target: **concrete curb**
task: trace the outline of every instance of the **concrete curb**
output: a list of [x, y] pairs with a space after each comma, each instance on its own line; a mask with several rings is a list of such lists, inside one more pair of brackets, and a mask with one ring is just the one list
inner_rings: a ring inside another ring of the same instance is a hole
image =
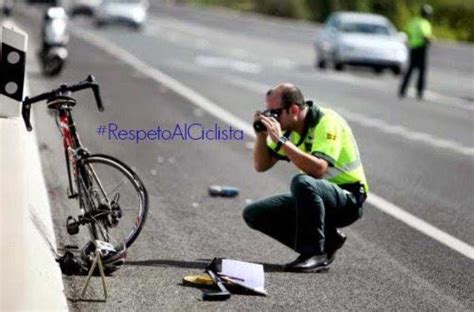
[[[0, 311], [68, 311], [61, 274], [51, 249], [56, 249], [56, 244], [49, 202], [39, 154], [39, 150], [35, 132], [27, 132], [22, 119], [17, 117], [0, 119], [0, 247]], [[13, 104], [0, 95], [0, 101], [2, 105]]]

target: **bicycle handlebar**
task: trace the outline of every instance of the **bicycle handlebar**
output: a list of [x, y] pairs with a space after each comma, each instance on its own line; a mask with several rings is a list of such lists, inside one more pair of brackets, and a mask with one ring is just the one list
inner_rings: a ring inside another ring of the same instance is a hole
[[69, 86], [65, 84], [61, 85], [60, 87], [49, 92], [44, 93], [33, 97], [32, 98], [26, 97], [22, 103], [22, 116], [24, 120], [27, 130], [30, 131], [32, 130], [32, 126], [30, 122], [30, 117], [31, 105], [37, 102], [43, 101], [55, 97], [63, 95], [71, 91], [71, 93], [86, 89], [91, 88], [93, 92], [97, 106], [99, 111], [104, 111], [102, 100], [100, 96], [100, 90], [99, 86], [94, 77], [95, 76], [89, 75], [86, 80], [80, 82], [76, 84]]

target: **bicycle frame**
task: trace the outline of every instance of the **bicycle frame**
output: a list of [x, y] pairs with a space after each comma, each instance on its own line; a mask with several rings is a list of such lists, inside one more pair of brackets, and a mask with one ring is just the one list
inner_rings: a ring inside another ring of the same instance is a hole
[[[63, 139], [63, 144], [65, 156], [70, 191], [69, 198], [75, 198], [78, 194], [74, 190], [72, 180], [73, 177], [77, 182], [79, 180], [77, 165], [82, 158], [89, 155], [86, 149], [81, 144], [71, 113], [71, 108], [66, 105], [62, 105], [59, 109], [58, 121], [59, 129]], [[92, 167], [92, 174], [102, 193], [108, 204], [111, 203], [94, 169]], [[71, 175], [71, 166], [73, 170]]]
[[[73, 199], [77, 198], [79, 195], [79, 189], [75, 189], [72, 180], [76, 181], [76, 187], [79, 188], [79, 184], [81, 179], [79, 171], [78, 165], [82, 158], [88, 155], [88, 153], [81, 143], [71, 113], [71, 108], [66, 104], [64, 104], [59, 107], [58, 122], [59, 130], [63, 138], [63, 145], [68, 176], [69, 190], [68, 198]], [[109, 204], [109, 201], [101, 184], [93, 168], [92, 169], [92, 173], [107, 201]], [[107, 233], [104, 234], [101, 228], [99, 228], [103, 237], [108, 237]], [[90, 204], [93, 200], [86, 195]], [[81, 203], [84, 199], [85, 198], [80, 198]], [[82, 202], [81, 206], [85, 204]], [[72, 166], [72, 172], [70, 171]], [[81, 212], [85, 214], [85, 211]]]
[[[148, 196], [145, 187], [137, 175], [125, 164], [111, 156], [100, 154], [91, 155], [82, 145], [72, 117], [72, 109], [77, 101], [71, 97], [72, 93], [87, 89], [92, 89], [99, 112], [104, 110], [100, 94], [99, 86], [91, 74], [85, 80], [72, 85], [63, 84], [49, 92], [42, 93], [33, 97], [26, 97], [22, 103], [22, 109], [21, 113], [27, 130], [31, 132], [33, 128], [30, 119], [32, 104], [47, 101], [48, 108], [55, 111], [55, 120], [62, 138], [68, 178], [68, 198], [79, 200], [79, 205], [81, 212], [76, 218], [69, 216], [66, 225], [68, 233], [72, 235], [78, 234], [80, 225], [88, 225], [92, 239], [99, 239], [98, 234], [105, 241], [109, 242], [111, 237], [108, 230], [117, 226], [122, 218], [122, 210], [119, 203], [121, 192], [115, 191], [126, 181], [131, 182], [130, 192], [124, 192], [127, 196], [139, 200], [133, 207], [137, 210], [136, 226], [124, 225], [129, 227], [128, 232], [120, 233], [120, 237], [115, 237], [120, 250], [124, 246], [129, 247], [138, 236], [144, 224], [148, 208]], [[106, 182], [113, 182], [114, 178], [107, 174], [100, 176], [102, 168], [114, 175], [121, 175], [120, 184], [114, 184], [113, 189], [106, 191], [100, 178], [106, 176]], [[100, 172], [96, 172], [96, 164]]]
[[[78, 194], [76, 189], [75, 191], [72, 181], [73, 177], [77, 181], [78, 176], [77, 163], [83, 156], [87, 155], [86, 151], [82, 146], [75, 126], [73, 120], [70, 108], [65, 105], [59, 108], [59, 112], [58, 119], [59, 130], [63, 138], [63, 143], [69, 186], [69, 191], [68, 198], [76, 198]], [[72, 166], [72, 172], [70, 171]]]

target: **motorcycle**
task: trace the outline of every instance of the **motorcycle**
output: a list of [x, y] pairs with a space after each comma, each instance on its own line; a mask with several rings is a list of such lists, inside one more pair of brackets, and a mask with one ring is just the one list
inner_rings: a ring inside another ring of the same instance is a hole
[[1, 4], [2, 2], [2, 10], [3, 14], [5, 17], [9, 17], [11, 15], [13, 8], [13, 1], [11, 0], [3, 0], [5, 1], [0, 1]]
[[65, 65], [68, 55], [67, 45], [69, 40], [68, 27], [68, 16], [62, 7], [51, 7], [46, 10], [44, 15], [42, 27], [42, 48], [39, 55], [43, 75], [51, 77], [59, 74]]

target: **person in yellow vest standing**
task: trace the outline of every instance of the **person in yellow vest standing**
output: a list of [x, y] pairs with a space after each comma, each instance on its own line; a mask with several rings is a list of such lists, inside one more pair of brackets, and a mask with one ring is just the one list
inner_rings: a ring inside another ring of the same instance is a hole
[[428, 57], [428, 47], [433, 36], [432, 33], [432, 27], [429, 20], [433, 12], [432, 6], [426, 4], [421, 7], [420, 16], [416, 17], [409, 22], [406, 30], [408, 37], [408, 45], [410, 49], [410, 57], [409, 66], [403, 77], [402, 83], [400, 87], [399, 94], [400, 98], [405, 97], [408, 84], [412, 73], [414, 69], [418, 69], [417, 96], [418, 99], [423, 99], [423, 93], [425, 88], [426, 76], [426, 70], [428, 63], [427, 59]]
[[301, 90], [292, 84], [284, 83], [274, 87], [267, 92], [265, 102], [266, 110], [255, 114], [254, 127], [257, 133], [253, 159], [256, 171], [263, 172], [273, 167], [278, 160], [285, 160], [293, 164], [301, 173], [294, 176], [291, 182], [289, 193], [276, 195], [250, 204], [243, 210], [243, 218], [250, 227], [266, 234], [282, 243], [300, 254], [296, 260], [285, 265], [284, 270], [295, 272], [315, 272], [328, 267], [334, 261], [336, 252], [345, 242], [346, 236], [337, 229], [352, 224], [362, 216], [362, 206], [367, 196], [368, 186], [356, 142], [350, 127], [344, 119], [332, 109], [315, 106], [311, 101], [305, 101]]

